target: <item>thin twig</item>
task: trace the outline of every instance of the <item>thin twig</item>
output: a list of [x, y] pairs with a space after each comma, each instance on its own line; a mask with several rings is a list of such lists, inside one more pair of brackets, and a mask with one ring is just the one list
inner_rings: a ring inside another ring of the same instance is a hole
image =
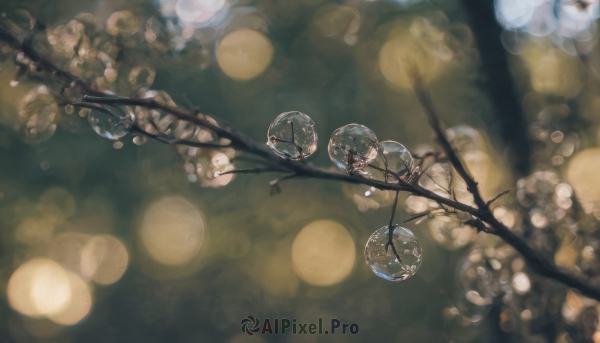
[[242, 169], [226, 171], [221, 173], [218, 173], [219, 176], [223, 175], [232, 174], [256, 174], [270, 172], [280, 172], [281, 170], [269, 168], [255, 168], [253, 169]]
[[510, 192], [508, 191], [510, 190], [505, 190], [492, 199], [487, 202], [486, 205], [487, 206], [491, 205], [491, 204], [504, 195]]
[[[462, 162], [450, 144], [442, 130], [430, 96], [422, 82], [417, 69], [413, 69], [413, 89], [425, 112], [430, 125], [434, 131], [436, 137], [446, 154], [448, 159], [459, 175], [465, 182], [469, 191], [473, 196], [477, 208], [475, 213], [471, 213], [475, 218], [474, 225], [479, 225], [477, 230], [497, 235], [514, 248], [526, 259], [532, 269], [541, 275], [558, 281], [577, 289], [584, 295], [600, 301], [600, 288], [595, 287], [575, 276], [562, 271], [552, 262], [536, 251], [521, 237], [517, 235], [495, 218], [488, 205], [483, 199], [480, 193], [476, 182], [467, 171]], [[483, 224], [487, 223], [489, 227]]]
[[277, 187], [280, 181], [301, 177], [338, 181], [365, 185], [384, 190], [405, 191], [437, 202], [459, 211], [471, 214], [475, 219], [472, 225], [479, 225], [478, 219], [484, 226], [480, 229], [498, 236], [522, 254], [534, 271], [546, 277], [563, 283], [580, 291], [583, 295], [600, 301], [600, 290], [575, 276], [562, 271], [555, 265], [536, 251], [521, 237], [511, 231], [494, 217], [487, 204], [480, 195], [476, 182], [469, 174], [443, 133], [430, 97], [419, 77], [415, 77], [414, 90], [424, 109], [429, 123], [445, 153], [448, 160], [465, 181], [469, 190], [473, 195], [476, 207], [469, 206], [454, 199], [448, 199], [418, 185], [418, 182], [407, 182], [402, 180], [394, 184], [341, 173], [333, 172], [304, 163], [280, 158], [264, 145], [256, 142], [233, 128], [222, 128], [186, 110], [157, 102], [153, 99], [138, 99], [110, 97], [85, 81], [75, 77], [67, 71], [61, 69], [37, 53], [28, 41], [24, 41], [0, 22], [0, 39], [13, 48], [21, 51], [42, 70], [46, 71], [68, 84], [74, 92], [84, 95], [84, 102], [115, 106], [129, 105], [161, 110], [178, 118], [206, 128], [213, 131], [218, 137], [228, 139], [231, 143], [231, 147], [258, 157], [265, 161], [265, 167], [277, 168], [292, 174], [271, 183]]

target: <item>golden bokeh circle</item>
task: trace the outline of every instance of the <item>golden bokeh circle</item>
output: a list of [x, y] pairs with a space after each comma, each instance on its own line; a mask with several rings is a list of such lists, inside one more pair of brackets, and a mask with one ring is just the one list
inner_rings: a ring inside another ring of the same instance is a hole
[[71, 296], [68, 305], [60, 311], [49, 315], [48, 317], [57, 324], [64, 325], [73, 325], [77, 323], [87, 316], [91, 309], [93, 301], [90, 289], [84, 280], [76, 274], [71, 272], [67, 271], [67, 276], [69, 284]]
[[123, 243], [118, 239], [109, 235], [101, 235], [93, 237], [87, 241], [81, 252], [81, 271], [84, 276], [99, 284], [105, 285], [114, 283], [120, 279], [127, 269], [129, 258], [127, 250]]
[[161, 264], [171, 266], [183, 265], [191, 261], [198, 253], [203, 243], [205, 230], [204, 221], [198, 209], [184, 198], [177, 196], [168, 196], [150, 204], [143, 215], [142, 221], [139, 233], [144, 247], [152, 259]]
[[600, 201], [600, 179], [598, 176], [598, 170], [600, 170], [600, 148], [590, 148], [582, 151], [575, 155], [568, 164], [566, 174], [568, 182], [573, 188], [579, 200], [585, 203], [596, 202]]
[[70, 290], [68, 277], [64, 269], [56, 262], [46, 259], [39, 258], [31, 260], [21, 265], [11, 276], [8, 282], [7, 289], [7, 297], [12, 308], [25, 315], [32, 317], [37, 317], [59, 312], [67, 307], [71, 295]]
[[59, 325], [73, 325], [85, 318], [92, 308], [93, 301], [91, 292], [85, 281], [78, 275], [65, 269], [59, 264], [49, 259], [37, 258], [24, 263], [11, 275], [7, 287], [7, 296], [11, 307], [15, 310], [24, 315], [35, 318], [46, 317]]
[[222, 71], [228, 76], [237, 80], [249, 80], [255, 78], [265, 71], [271, 62], [274, 50], [270, 40], [264, 35], [258, 31], [247, 29], [242, 29], [228, 33], [221, 41], [218, 47], [217, 54], [217, 61]]
[[329, 286], [343, 281], [352, 271], [356, 257], [356, 248], [353, 239], [345, 227], [335, 222], [328, 220], [317, 220], [305, 226], [294, 239], [291, 252], [293, 265], [295, 272], [307, 283], [318, 286]]
[[424, 43], [411, 36], [409, 33], [398, 33], [385, 42], [379, 52], [378, 61], [379, 69], [386, 80], [395, 86], [401, 88], [412, 88], [412, 79], [411, 72], [416, 68], [425, 81], [429, 81], [434, 78], [440, 73], [439, 62], [437, 57], [433, 51]]

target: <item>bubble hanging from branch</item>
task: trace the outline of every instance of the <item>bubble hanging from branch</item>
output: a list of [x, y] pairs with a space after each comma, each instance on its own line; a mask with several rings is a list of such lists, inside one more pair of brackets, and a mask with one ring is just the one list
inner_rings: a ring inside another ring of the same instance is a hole
[[279, 156], [293, 160], [301, 160], [311, 155], [316, 151], [318, 139], [317, 131], [315, 122], [307, 115], [297, 111], [283, 112], [270, 124], [268, 131], [268, 145]]
[[388, 226], [384, 226], [373, 233], [369, 238], [366, 245], [364, 254], [367, 264], [376, 275], [390, 281], [403, 281], [413, 276], [417, 271], [420, 266], [422, 259], [422, 255], [421, 248], [416, 238], [412, 232], [406, 228], [397, 225], [392, 229], [391, 241], [392, 245], [388, 244], [390, 236]]
[[347, 172], [354, 172], [363, 169], [377, 157], [378, 145], [378, 141], [376, 136], [370, 129], [363, 125], [352, 123], [339, 128], [334, 131], [330, 139], [328, 147], [329, 156], [336, 166], [340, 169]]
[[112, 140], [118, 140], [126, 135], [128, 131], [128, 127], [132, 122], [133, 116], [127, 108], [121, 108], [113, 107], [110, 109], [105, 108], [93, 109], [89, 109], [88, 120], [93, 130], [102, 137]]
[[410, 152], [401, 144], [395, 141], [388, 140], [379, 143], [379, 147], [377, 156], [371, 163], [358, 172], [365, 177], [389, 183], [398, 183], [398, 178], [406, 176], [411, 172], [414, 162]]

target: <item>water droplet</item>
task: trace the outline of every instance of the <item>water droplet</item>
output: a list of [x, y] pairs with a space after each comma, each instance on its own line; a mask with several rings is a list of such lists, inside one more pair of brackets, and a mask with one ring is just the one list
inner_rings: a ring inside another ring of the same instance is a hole
[[365, 248], [365, 258], [367, 263], [373, 272], [378, 276], [391, 281], [402, 281], [407, 279], [414, 275], [420, 266], [422, 260], [421, 249], [417, 240], [413, 233], [406, 228], [397, 226], [393, 229], [392, 242], [397, 254], [395, 254], [391, 246], [386, 247], [389, 237], [389, 230], [388, 226], [384, 226], [373, 233], [369, 238]]
[[102, 137], [112, 140], [118, 140], [127, 134], [127, 126], [132, 118], [131, 114], [126, 109], [114, 107], [110, 107], [103, 110], [97, 109], [91, 109], [88, 116], [88, 120], [93, 130]]
[[414, 162], [410, 152], [400, 143], [393, 141], [384, 141], [379, 143], [379, 147], [377, 157], [363, 169], [358, 172], [365, 177], [389, 183], [398, 183], [397, 177], [403, 177], [410, 173]]
[[316, 151], [318, 138], [316, 126], [315, 122], [306, 114], [296, 111], [281, 113], [270, 125], [268, 131], [268, 144], [275, 153], [284, 158], [288, 158], [294, 160], [299, 160], [307, 157]]
[[363, 169], [377, 157], [378, 145], [378, 140], [374, 133], [367, 127], [359, 124], [349, 124], [339, 128], [334, 131], [329, 142], [328, 149], [329, 155], [331, 159], [339, 169], [349, 172], [357, 171]]

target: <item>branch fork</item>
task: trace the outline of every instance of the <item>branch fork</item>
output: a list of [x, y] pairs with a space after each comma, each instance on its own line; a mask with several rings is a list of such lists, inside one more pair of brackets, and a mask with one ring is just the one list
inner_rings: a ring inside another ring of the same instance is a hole
[[[2, 23], [0, 18], [0, 39], [11, 47], [24, 53], [38, 68], [47, 72], [63, 82], [75, 93], [83, 95], [82, 103], [99, 105], [121, 106], [128, 105], [160, 110], [170, 114], [179, 119], [188, 121], [212, 131], [220, 138], [231, 142], [227, 145], [222, 145], [176, 140], [159, 136], [145, 131], [133, 123], [130, 129], [160, 142], [172, 145], [180, 144], [211, 149], [217, 149], [228, 147], [251, 155], [259, 161], [262, 167], [245, 171], [235, 171], [235, 173], [279, 172], [289, 174], [271, 182], [271, 191], [280, 192], [279, 183], [284, 180], [302, 177], [345, 182], [370, 186], [383, 190], [399, 191], [403, 191], [435, 201], [444, 209], [449, 208], [470, 214], [473, 218], [465, 223], [475, 227], [478, 231], [496, 235], [521, 253], [532, 269], [541, 275], [565, 284], [580, 291], [582, 295], [600, 301], [600, 289], [575, 276], [562, 271], [553, 263], [536, 251], [521, 237], [517, 235], [496, 219], [490, 209], [490, 205], [506, 192], [500, 194], [489, 201], [484, 201], [478, 189], [478, 184], [468, 172], [458, 155], [451, 146], [442, 129], [430, 96], [415, 69], [413, 76], [413, 89], [424, 110], [427, 119], [443, 151], [444, 158], [448, 160], [461, 178], [465, 181], [468, 190], [473, 196], [475, 207], [439, 195], [418, 185], [417, 178], [410, 178], [406, 180], [399, 178], [398, 183], [387, 183], [358, 176], [333, 172], [305, 163], [280, 158], [264, 145], [253, 140], [233, 128], [222, 128], [197, 115], [197, 110], [192, 112], [173, 106], [160, 103], [152, 99], [137, 99], [109, 96], [90, 83], [76, 77], [69, 72], [58, 67], [47, 59], [39, 55], [31, 45], [31, 39], [22, 39]], [[397, 202], [396, 198], [389, 226], [390, 234], [395, 227], [392, 223]], [[438, 153], [428, 153], [423, 156], [443, 156]], [[417, 219], [431, 213], [424, 213], [410, 219]], [[415, 170], [417, 174], [423, 173]]]

